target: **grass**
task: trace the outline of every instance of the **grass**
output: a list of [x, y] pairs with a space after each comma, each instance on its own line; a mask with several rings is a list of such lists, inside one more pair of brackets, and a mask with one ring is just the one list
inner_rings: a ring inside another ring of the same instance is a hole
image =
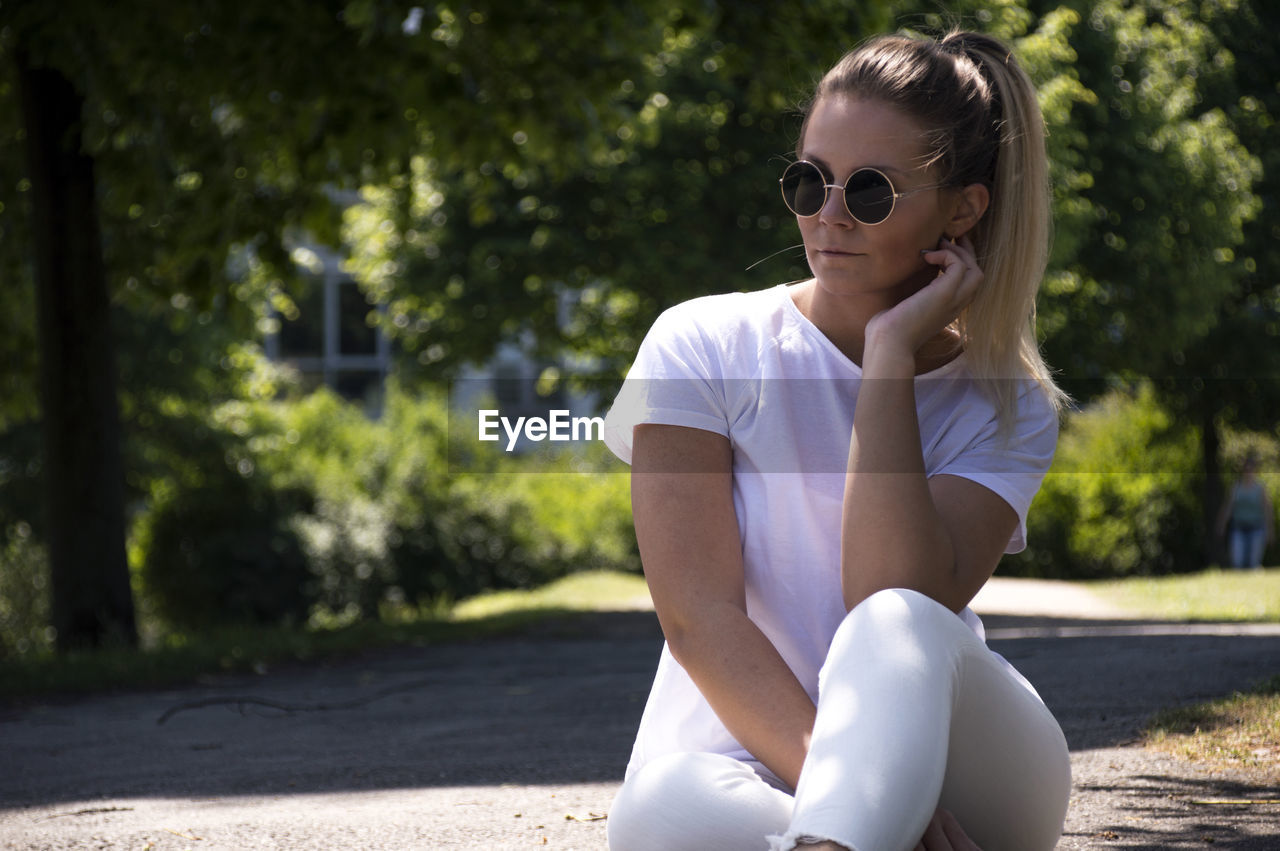
[[[1218, 700], [1160, 712], [1149, 723], [1144, 732], [1147, 747], [1207, 766], [1212, 770], [1237, 772], [1271, 785], [1280, 784], [1280, 676], [1273, 676], [1255, 689]], [[1280, 621], [1280, 567], [1258, 571], [1210, 570], [1194, 574], [1089, 582], [1086, 586], [1105, 600], [1140, 617], [1174, 621]]]
[[1245, 774], [1268, 785], [1280, 785], [1280, 676], [1274, 676], [1254, 690], [1207, 703], [1165, 711], [1157, 715], [1146, 727], [1146, 743], [1148, 747], [1221, 770], [1226, 769]]
[[459, 603], [452, 609], [451, 616], [454, 621], [462, 622], [479, 620], [525, 612], [560, 611], [593, 611], [626, 610], [650, 607], [650, 598], [643, 576], [605, 571], [594, 571], [572, 575], [537, 589], [526, 591], [503, 591], [484, 594]]
[[535, 590], [493, 592], [463, 601], [446, 611], [429, 611], [391, 621], [365, 621], [328, 628], [238, 627], [226, 628], [197, 636], [174, 637], [156, 647], [144, 650], [118, 647], [61, 655], [0, 659], [0, 699], [54, 693], [88, 692], [121, 687], [151, 687], [190, 682], [208, 674], [264, 672], [277, 665], [320, 660], [385, 647], [440, 643], [516, 633], [554, 617], [572, 617], [575, 613], [638, 608], [649, 599], [643, 577], [618, 573], [588, 572], [568, 576]]
[[1103, 599], [1140, 617], [1177, 621], [1280, 621], [1280, 567], [1262, 570], [1248, 571], [1214, 569], [1192, 574], [1158, 577], [1143, 577], [1089, 582], [1084, 585]]

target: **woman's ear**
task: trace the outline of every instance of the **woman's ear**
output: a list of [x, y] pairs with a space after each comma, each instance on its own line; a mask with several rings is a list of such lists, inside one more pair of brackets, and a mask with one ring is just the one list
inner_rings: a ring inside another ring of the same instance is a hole
[[986, 212], [990, 202], [990, 192], [984, 184], [976, 183], [962, 187], [958, 194], [956, 204], [946, 226], [946, 235], [952, 239], [957, 239], [972, 229]]

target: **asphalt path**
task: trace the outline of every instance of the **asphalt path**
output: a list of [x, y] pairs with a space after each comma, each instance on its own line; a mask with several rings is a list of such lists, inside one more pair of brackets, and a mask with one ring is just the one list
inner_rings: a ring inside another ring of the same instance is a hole
[[[288, 666], [252, 675], [215, 677], [188, 687], [16, 702], [0, 706], [0, 848], [9, 849], [405, 849], [603, 849], [606, 810], [616, 791], [662, 641], [651, 611], [590, 614], [546, 623], [520, 636], [371, 653], [332, 663]], [[1225, 776], [1145, 750], [1135, 743], [1141, 724], [1157, 709], [1222, 696], [1280, 671], [1280, 626], [1195, 626], [1123, 620], [1114, 612], [1012, 613], [996, 601], [985, 616], [991, 645], [1030, 678], [1062, 724], [1073, 754], [1074, 791], [1061, 849], [1280, 849], [1280, 792], [1243, 776]]]

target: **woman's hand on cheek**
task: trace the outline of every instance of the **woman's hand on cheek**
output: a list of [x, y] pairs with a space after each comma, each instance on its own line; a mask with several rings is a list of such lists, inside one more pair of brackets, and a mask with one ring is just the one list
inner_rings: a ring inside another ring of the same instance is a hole
[[946, 328], [973, 299], [984, 276], [977, 263], [973, 244], [966, 235], [953, 242], [942, 239], [938, 248], [922, 252], [923, 259], [939, 269], [937, 276], [922, 288], [893, 307], [875, 315], [868, 324], [866, 333], [869, 344], [901, 347], [913, 355], [919, 348]]

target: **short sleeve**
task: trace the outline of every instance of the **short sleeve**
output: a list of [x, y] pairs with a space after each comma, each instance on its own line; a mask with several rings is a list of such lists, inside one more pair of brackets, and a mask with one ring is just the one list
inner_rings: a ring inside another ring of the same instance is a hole
[[1016, 423], [1008, 436], [999, 434], [994, 419], [983, 428], [969, 445], [939, 468], [931, 471], [931, 475], [945, 474], [966, 478], [984, 486], [998, 495], [1014, 509], [1018, 517], [1018, 525], [1005, 551], [1012, 555], [1026, 548], [1026, 519], [1032, 501], [1053, 459], [1058, 437], [1058, 414], [1036, 381], [1028, 380], [1018, 399]]
[[605, 418], [604, 439], [610, 450], [627, 464], [631, 463], [633, 430], [636, 425], [647, 423], [692, 427], [728, 436], [729, 426], [719, 352], [706, 338], [687, 302], [667, 310], [655, 322], [643, 341], [625, 381]]

